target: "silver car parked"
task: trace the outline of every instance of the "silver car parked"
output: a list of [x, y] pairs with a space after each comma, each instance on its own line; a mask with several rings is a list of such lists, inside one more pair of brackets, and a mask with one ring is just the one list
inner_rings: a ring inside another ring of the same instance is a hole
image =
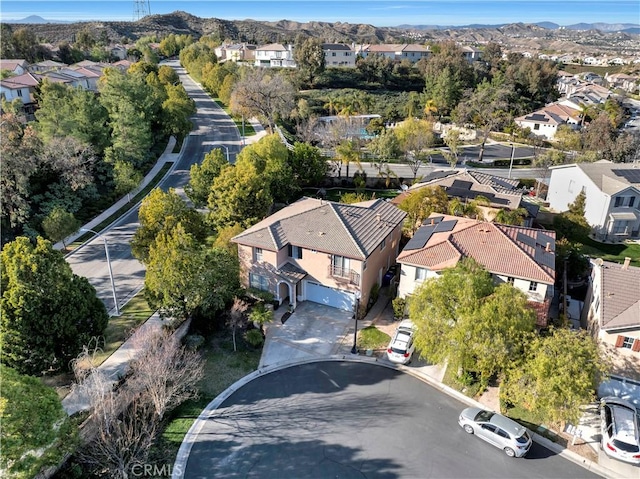
[[459, 424], [468, 434], [474, 434], [493, 445], [501, 449], [510, 457], [522, 457], [528, 452], [532, 444], [532, 441], [525, 427], [514, 421], [500, 414], [474, 407], [463, 409], [459, 417]]

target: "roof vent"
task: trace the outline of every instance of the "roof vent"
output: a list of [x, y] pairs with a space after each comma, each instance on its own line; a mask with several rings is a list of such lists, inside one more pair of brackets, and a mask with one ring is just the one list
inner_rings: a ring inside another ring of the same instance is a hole
[[319, 236], [324, 236], [325, 234], [325, 232], [321, 231], [317, 234], [319, 234]]
[[381, 215], [380, 213], [376, 213], [376, 222], [379, 223], [381, 222]]

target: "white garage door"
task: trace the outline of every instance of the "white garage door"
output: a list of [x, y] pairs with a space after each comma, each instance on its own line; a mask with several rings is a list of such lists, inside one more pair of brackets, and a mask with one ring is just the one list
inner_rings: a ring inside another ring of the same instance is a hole
[[344, 310], [351, 311], [354, 309], [355, 301], [355, 294], [350, 292], [331, 288], [315, 283], [307, 281], [306, 284], [306, 300], [322, 304]]

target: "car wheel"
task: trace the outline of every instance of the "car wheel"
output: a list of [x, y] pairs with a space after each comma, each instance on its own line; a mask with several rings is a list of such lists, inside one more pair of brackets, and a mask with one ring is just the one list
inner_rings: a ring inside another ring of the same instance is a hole
[[510, 457], [515, 457], [515, 451], [511, 448], [508, 447], [504, 449], [505, 454]]
[[465, 424], [463, 428], [464, 428], [465, 432], [467, 432], [469, 434], [473, 434], [474, 432], [473, 427], [471, 425], [467, 424]]

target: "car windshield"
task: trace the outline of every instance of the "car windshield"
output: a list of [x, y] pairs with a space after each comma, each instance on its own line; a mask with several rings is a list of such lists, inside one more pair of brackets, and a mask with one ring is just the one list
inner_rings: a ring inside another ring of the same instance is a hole
[[405, 354], [406, 352], [406, 348], [395, 347], [391, 347], [391, 349], [394, 353], [399, 354]]
[[493, 417], [495, 413], [490, 411], [481, 410], [476, 416], [475, 415], [474, 421], [479, 422], [489, 422], [492, 417]]

